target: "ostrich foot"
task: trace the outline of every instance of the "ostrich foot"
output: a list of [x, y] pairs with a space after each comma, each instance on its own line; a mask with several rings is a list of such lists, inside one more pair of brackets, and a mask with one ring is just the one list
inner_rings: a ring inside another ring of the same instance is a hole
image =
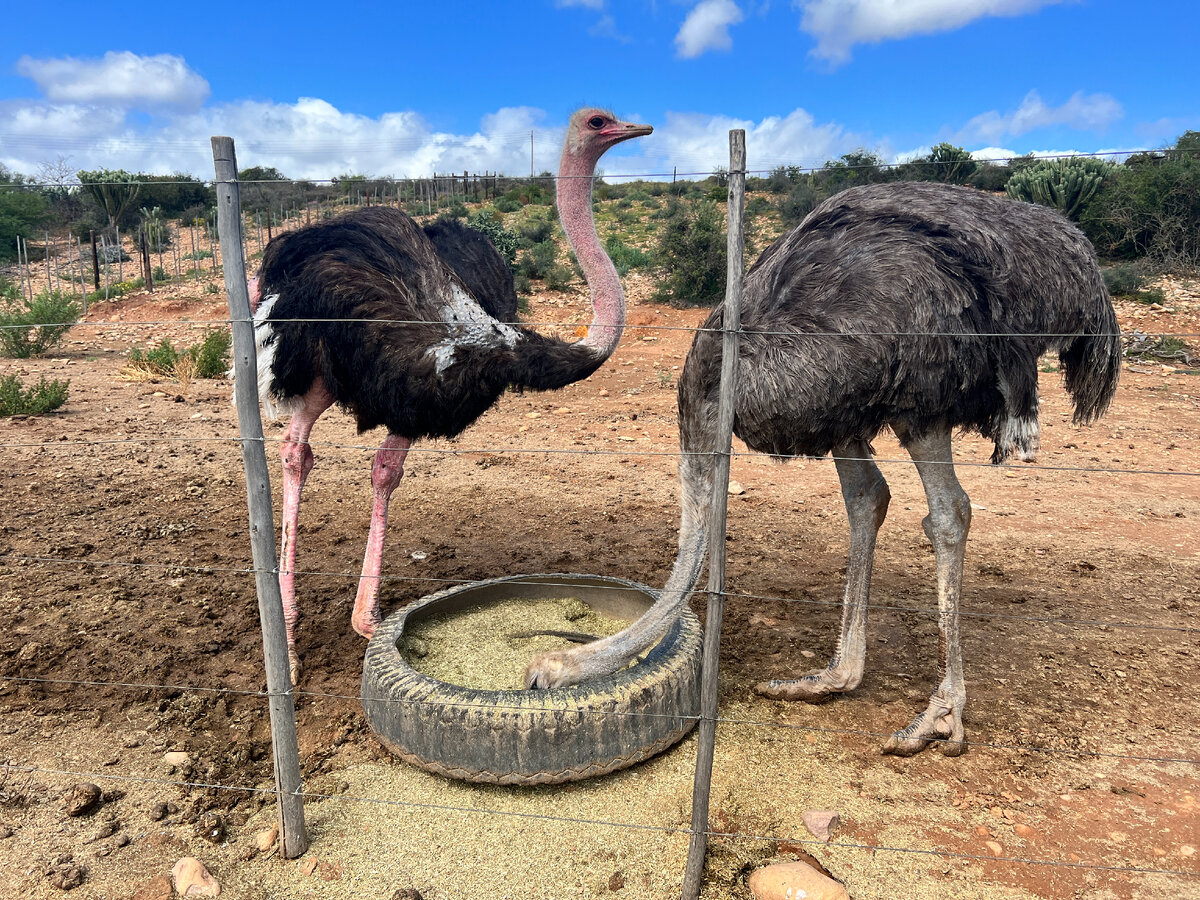
[[939, 743], [944, 756], [955, 757], [965, 753], [967, 748], [961, 714], [961, 704], [957, 707], [939, 694], [934, 694], [926, 710], [905, 728], [892, 734], [884, 743], [881, 753], [902, 756], [911, 756], [919, 752], [935, 741]]
[[291, 684], [294, 688], [298, 684], [302, 673], [302, 668], [298, 654], [294, 648], [288, 647], [289, 668]]
[[769, 699], [784, 700], [797, 700], [812, 704], [826, 703], [836, 694], [852, 690], [859, 685], [860, 678], [840, 671], [836, 668], [830, 667], [825, 669], [813, 670], [797, 679], [767, 681], [758, 683], [754, 688], [756, 693]]

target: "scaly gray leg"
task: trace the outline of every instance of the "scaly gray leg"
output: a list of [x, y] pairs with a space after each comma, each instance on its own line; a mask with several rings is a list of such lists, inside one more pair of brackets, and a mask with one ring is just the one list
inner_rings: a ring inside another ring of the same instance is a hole
[[754, 689], [762, 695], [774, 699], [799, 700], [812, 703], [824, 702], [836, 693], [850, 691], [860, 684], [865, 664], [867, 615], [870, 581], [877, 535], [886, 515], [890, 499], [890, 493], [884, 477], [872, 459], [869, 445], [864, 441], [853, 441], [835, 449], [834, 457], [849, 521], [850, 541], [840, 638], [832, 659], [824, 669], [814, 670], [797, 679], [762, 682]]
[[946, 430], [927, 435], [919, 440], [903, 441], [918, 470], [927, 496], [929, 514], [923, 521], [923, 527], [934, 548], [937, 571], [938, 620], [939, 632], [938, 684], [927, 708], [906, 727], [889, 737], [882, 749], [884, 753], [908, 756], [920, 751], [933, 741], [942, 739], [941, 748], [945, 756], [958, 756], [966, 751], [962, 716], [966, 701], [959, 631], [959, 612], [965, 549], [971, 518], [970, 501], [954, 474], [950, 432]]

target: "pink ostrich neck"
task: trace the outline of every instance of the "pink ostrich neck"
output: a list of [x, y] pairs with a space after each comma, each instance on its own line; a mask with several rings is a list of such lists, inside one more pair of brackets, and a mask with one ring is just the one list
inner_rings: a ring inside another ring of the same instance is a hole
[[592, 347], [606, 358], [615, 350], [622, 333], [625, 314], [625, 298], [616, 268], [600, 243], [595, 227], [592, 209], [592, 182], [597, 159], [585, 150], [573, 149], [569, 139], [561, 158], [557, 188], [557, 199], [561, 221], [590, 288], [593, 316], [587, 335], [579, 344]]

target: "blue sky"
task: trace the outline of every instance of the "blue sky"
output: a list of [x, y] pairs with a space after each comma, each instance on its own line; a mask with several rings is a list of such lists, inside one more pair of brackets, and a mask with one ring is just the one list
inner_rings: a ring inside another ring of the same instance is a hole
[[208, 4], [54, 4], [52, 17], [36, 3], [6, 10], [0, 65], [0, 164], [31, 175], [60, 159], [73, 168], [105, 167], [211, 177], [210, 134], [233, 135], [241, 165], [272, 165], [291, 177], [326, 178], [349, 172], [402, 177], [461, 170], [529, 173], [531, 130], [535, 170], [555, 169], [563, 124], [574, 107], [595, 103], [656, 127], [654, 136], [623, 146], [602, 161], [606, 174], [704, 172], [727, 162], [727, 129], [745, 127], [750, 168], [818, 164], [861, 147], [896, 162], [944, 140], [985, 156], [1153, 148], [1200, 126], [1200, 77], [1194, 72], [1200, 5], [1182, 0], [886, 0], [533, 0], [523, 3], [316, 4], [304, 1], [258, 8], [216, 0]]

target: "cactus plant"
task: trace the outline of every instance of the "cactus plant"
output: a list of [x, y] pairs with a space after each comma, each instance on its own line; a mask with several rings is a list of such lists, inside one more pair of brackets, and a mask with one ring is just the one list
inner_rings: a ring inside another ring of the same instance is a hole
[[1113, 163], [1090, 157], [1071, 157], [1051, 160], [1047, 159], [1014, 174], [1006, 184], [1006, 192], [1014, 198], [1057, 208], [1070, 219], [1077, 221], [1084, 208], [1099, 190], [1105, 179], [1114, 168]]

